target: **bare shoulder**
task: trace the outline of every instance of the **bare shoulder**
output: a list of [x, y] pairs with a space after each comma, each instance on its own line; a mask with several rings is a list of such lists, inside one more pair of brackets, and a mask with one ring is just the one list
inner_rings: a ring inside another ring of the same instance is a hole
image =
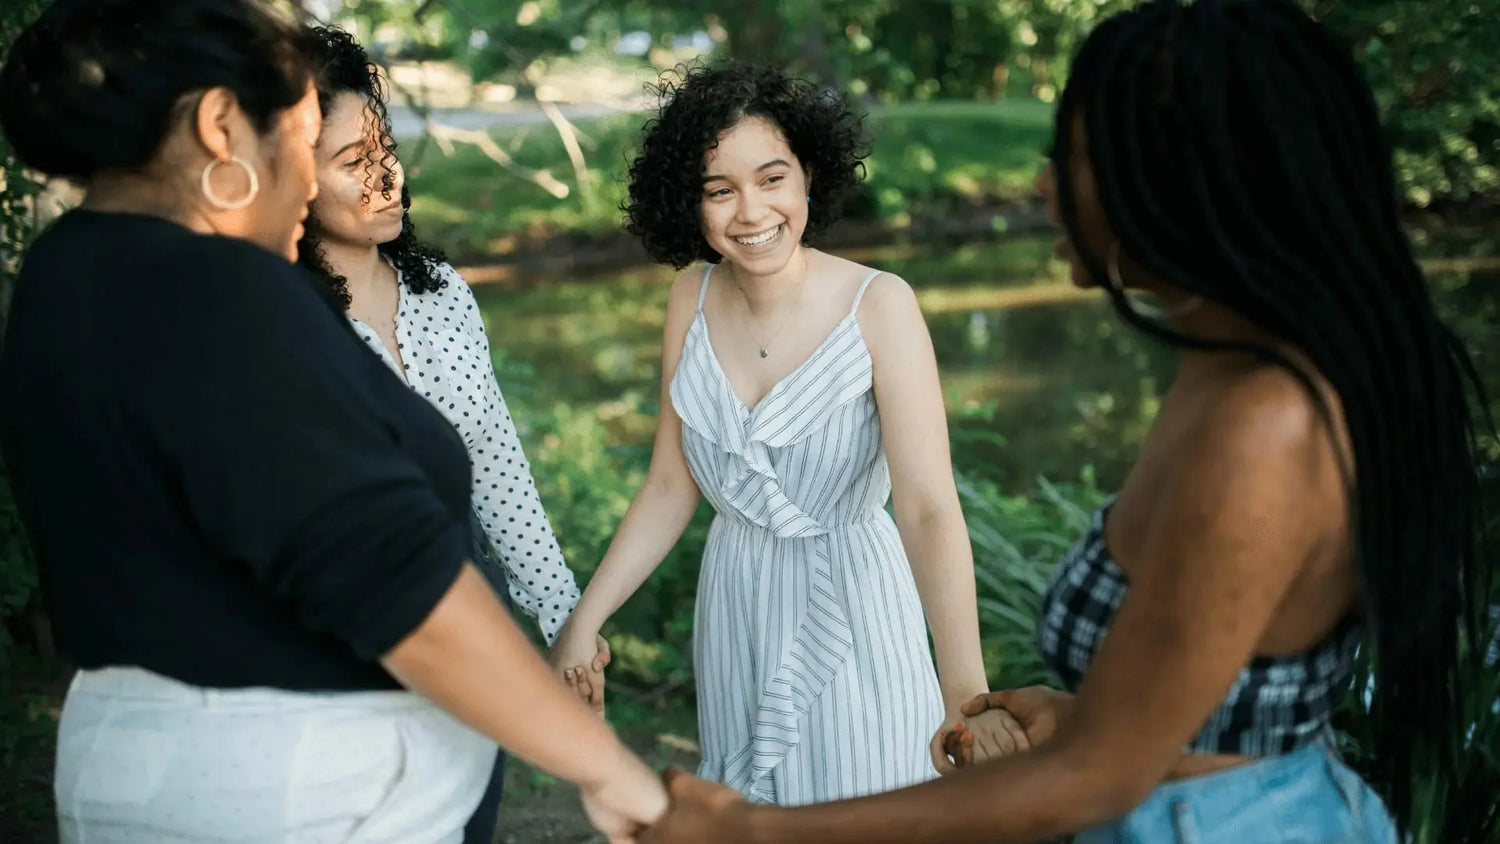
[[[914, 289], [901, 276], [881, 271], [870, 279], [855, 313], [861, 334], [876, 366], [878, 381], [882, 372], [924, 372], [924, 378], [936, 378], [936, 367], [930, 335]], [[860, 274], [860, 282], [869, 276], [871, 270], [865, 268]]]
[[1235, 373], [1224, 379], [1203, 414], [1198, 431], [1199, 437], [1226, 444], [1265, 450], [1273, 453], [1290, 451], [1300, 456], [1308, 456], [1309, 450], [1327, 446], [1331, 432], [1322, 410], [1327, 409], [1330, 418], [1336, 419], [1334, 396], [1325, 393], [1322, 398], [1325, 408], [1320, 408], [1319, 399], [1296, 374], [1280, 366], [1269, 364], [1260, 364]]
[[704, 277], [706, 266], [702, 264], [694, 264], [678, 273], [671, 286], [668, 301], [668, 313], [669, 317], [684, 310], [696, 310], [697, 302]]
[[674, 362], [696, 314], [698, 300], [705, 269], [703, 264], [691, 266], [677, 274], [669, 293], [663, 329], [664, 333], [664, 361]]
[[671, 294], [673, 298], [689, 295], [695, 300], [709, 265], [699, 263], [692, 265], [678, 272], [674, 279], [671, 289]]
[[856, 313], [862, 324], [877, 327], [894, 327], [909, 323], [914, 318], [921, 319], [921, 312], [914, 289], [900, 276], [873, 268], [860, 267], [859, 284], [873, 273]]
[[1206, 490], [1213, 489], [1243, 503], [1258, 497], [1265, 508], [1279, 511], [1298, 510], [1297, 520], [1331, 527], [1344, 517], [1344, 468], [1339, 454], [1346, 439], [1339, 427], [1336, 397], [1325, 395], [1321, 409], [1317, 398], [1295, 374], [1275, 365], [1261, 364], [1231, 373], [1206, 395], [1197, 419], [1185, 432], [1180, 467], [1207, 499], [1215, 496]]

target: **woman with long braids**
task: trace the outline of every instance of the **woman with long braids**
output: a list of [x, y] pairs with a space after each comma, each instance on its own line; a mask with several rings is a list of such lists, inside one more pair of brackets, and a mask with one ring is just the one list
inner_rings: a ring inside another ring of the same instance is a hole
[[[417, 239], [409, 214], [410, 198], [389, 126], [384, 83], [364, 48], [349, 33], [334, 27], [308, 28], [307, 55], [317, 71], [319, 105], [324, 119], [316, 153], [319, 194], [310, 207], [298, 253], [300, 263], [325, 282], [344, 305], [357, 335], [413, 389], [435, 406], [461, 434], [473, 467], [474, 558], [499, 594], [536, 619], [546, 642], [552, 643], [581, 594], [538, 498], [535, 483], [492, 367], [486, 331], [472, 291], [439, 251]], [[464, 834], [469, 844], [488, 844], [492, 839], [502, 790], [504, 754], [497, 756], [486, 793]], [[603, 675], [610, 656], [604, 638], [595, 636], [591, 664], [573, 673], [573, 689], [602, 710]]]
[[[673, 808], [644, 842], [1011, 842], [1075, 833], [1081, 842], [1393, 842], [1412, 818], [1415, 771], [1454, 771], [1451, 761], [1466, 731], [1456, 703], [1468, 653], [1478, 660], [1481, 597], [1486, 579], [1476, 555], [1479, 508], [1469, 390], [1479, 388], [1466, 354], [1437, 317], [1398, 217], [1391, 165], [1372, 94], [1343, 45], [1289, 0], [1155, 0], [1103, 22], [1080, 48], [1057, 112], [1055, 146], [1037, 184], [1064, 235], [1057, 248], [1081, 286], [1101, 287], [1124, 321], [1178, 348], [1177, 371], [1151, 434], [1123, 487], [1061, 564], [1043, 605], [1037, 644], [1067, 690], [1028, 689], [981, 696], [966, 710], [974, 723], [1006, 710], [1026, 726], [1031, 751], [1001, 756], [949, 742], [964, 767], [942, 780], [870, 798], [789, 810], [746, 805], [721, 788], [681, 775], [672, 778]], [[1374, 658], [1375, 773], [1385, 800], [1335, 756], [1329, 717], [1348, 689], [1355, 649], [1364, 647]]]

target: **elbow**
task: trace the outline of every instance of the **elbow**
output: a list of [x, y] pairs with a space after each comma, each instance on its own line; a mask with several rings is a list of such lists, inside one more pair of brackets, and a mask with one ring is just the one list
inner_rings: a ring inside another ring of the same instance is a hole
[[897, 501], [894, 508], [895, 519], [901, 531], [917, 535], [936, 532], [953, 531], [960, 535], [966, 535], [966, 528], [961, 507], [956, 497], [950, 500], [943, 500], [936, 496], [907, 502]]
[[647, 474], [646, 481], [637, 497], [672, 502], [690, 511], [696, 508], [701, 496], [700, 490], [690, 473], [683, 467], [679, 469], [653, 465]]
[[1147, 800], [1155, 786], [1148, 778], [1117, 773], [1102, 784], [1097, 793], [1097, 811], [1094, 818], [1089, 819], [1089, 826], [1110, 822], [1128, 814]]

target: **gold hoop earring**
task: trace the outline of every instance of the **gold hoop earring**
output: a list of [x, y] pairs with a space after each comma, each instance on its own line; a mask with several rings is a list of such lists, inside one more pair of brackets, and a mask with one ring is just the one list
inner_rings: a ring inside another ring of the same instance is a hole
[[[1194, 310], [1202, 304], [1203, 300], [1201, 296], [1193, 294], [1171, 308], [1164, 308], [1148, 304], [1135, 297], [1126, 296], [1126, 301], [1129, 308], [1139, 316], [1159, 322], [1182, 316]], [[1107, 265], [1107, 275], [1109, 286], [1121, 295], [1125, 295], [1125, 288], [1119, 266], [1120, 242], [1116, 240], [1111, 243]]]
[[238, 156], [233, 156], [228, 161], [244, 169], [249, 181], [249, 189], [246, 196], [237, 201], [227, 201], [215, 195], [211, 183], [211, 175], [218, 166], [225, 163], [223, 160], [213, 159], [205, 166], [200, 179], [200, 188], [206, 200], [215, 207], [224, 210], [237, 210], [246, 207], [256, 198], [259, 189], [258, 174], [248, 161]]

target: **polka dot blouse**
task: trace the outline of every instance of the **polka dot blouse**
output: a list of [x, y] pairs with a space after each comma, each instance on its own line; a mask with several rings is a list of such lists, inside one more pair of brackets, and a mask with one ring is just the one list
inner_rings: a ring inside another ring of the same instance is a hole
[[357, 334], [416, 391], [433, 403], [463, 436], [473, 468], [473, 501], [477, 519], [502, 562], [511, 598], [525, 613], [535, 618], [550, 645], [579, 599], [580, 592], [572, 572], [567, 568], [550, 522], [544, 512], [514, 424], [494, 374], [483, 321], [470, 287], [450, 265], [441, 269], [449, 284], [440, 291], [415, 294], [400, 282], [395, 335], [402, 362], [394, 360], [375, 331], [351, 316]]

